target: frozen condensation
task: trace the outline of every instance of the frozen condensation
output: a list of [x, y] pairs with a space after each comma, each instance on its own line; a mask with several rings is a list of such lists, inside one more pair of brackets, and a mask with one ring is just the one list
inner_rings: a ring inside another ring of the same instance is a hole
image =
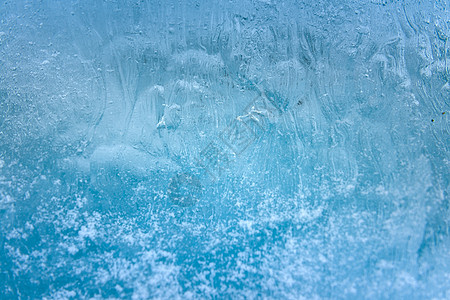
[[449, 109], [450, 89], [450, 8], [447, 1], [350, 0], [298, 1], [255, 0], [205, 1], [189, 0], [145, 1], [25, 1], [3, 1], [0, 7], [0, 299], [423, 299], [450, 299]]

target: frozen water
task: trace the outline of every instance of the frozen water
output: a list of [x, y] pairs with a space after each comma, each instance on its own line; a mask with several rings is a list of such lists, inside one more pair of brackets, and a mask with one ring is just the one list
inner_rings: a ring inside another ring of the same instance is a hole
[[0, 299], [132, 298], [225, 299], [446, 299], [450, 298], [449, 111], [450, 87], [450, 8], [447, 1], [272, 1], [231, 1], [216, 3], [205, 1], [16, 1], [2, 2], [0, 10]]

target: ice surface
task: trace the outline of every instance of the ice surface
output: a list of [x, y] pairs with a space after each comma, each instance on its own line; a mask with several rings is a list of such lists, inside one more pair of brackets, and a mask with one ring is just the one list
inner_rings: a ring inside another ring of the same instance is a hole
[[450, 217], [449, 190], [450, 8], [447, 1], [249, 1], [48, 1], [17, 1], [2, 2], [0, 13], [0, 299], [158, 298], [163, 299], [446, 299], [450, 298]]

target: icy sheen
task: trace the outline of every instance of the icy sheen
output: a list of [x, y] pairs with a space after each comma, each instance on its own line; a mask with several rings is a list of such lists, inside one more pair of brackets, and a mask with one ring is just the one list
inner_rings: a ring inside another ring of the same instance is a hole
[[450, 299], [449, 109], [450, 95], [450, 7], [447, 1], [339, 0], [309, 1], [244, 0], [216, 1], [111, 1], [36, 1], [14, 0], [0, 3], [0, 299]]

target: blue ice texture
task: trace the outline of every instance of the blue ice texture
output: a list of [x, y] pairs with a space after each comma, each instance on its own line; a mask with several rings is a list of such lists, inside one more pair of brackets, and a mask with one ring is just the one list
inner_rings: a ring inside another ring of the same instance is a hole
[[360, 0], [245, 0], [213, 1], [191, 0], [85, 0], [49, 1], [3, 0], [0, 4], [0, 299], [450, 299], [450, 213], [449, 194], [450, 8], [448, 0]]

